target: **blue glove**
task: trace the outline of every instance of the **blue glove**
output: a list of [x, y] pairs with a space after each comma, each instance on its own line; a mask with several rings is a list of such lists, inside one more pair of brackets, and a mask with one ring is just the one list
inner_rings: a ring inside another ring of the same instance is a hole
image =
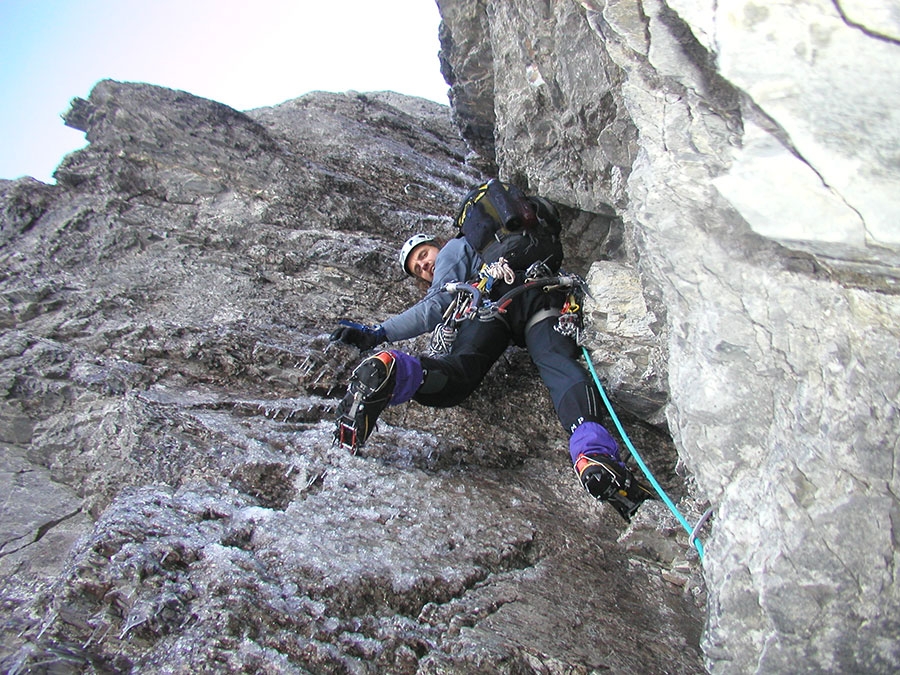
[[362, 351], [367, 351], [386, 341], [385, 331], [382, 326], [371, 327], [353, 322], [348, 320], [341, 320], [337, 329], [330, 336], [330, 341], [338, 341], [358, 347]]

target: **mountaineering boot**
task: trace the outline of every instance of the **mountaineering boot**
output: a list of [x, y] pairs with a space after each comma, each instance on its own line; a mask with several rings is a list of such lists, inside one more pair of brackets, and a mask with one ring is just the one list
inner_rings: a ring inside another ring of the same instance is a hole
[[654, 498], [650, 490], [639, 483], [630, 470], [622, 464], [611, 457], [603, 455], [582, 455], [578, 456], [574, 468], [584, 487], [596, 500], [609, 502], [628, 523], [632, 516], [643, 501]]
[[362, 446], [374, 430], [376, 421], [378, 417], [391, 400], [396, 379], [394, 355], [388, 351], [382, 351], [361, 362], [353, 372], [349, 380], [347, 392], [336, 410], [336, 428], [334, 433], [335, 443], [350, 450], [354, 453]]

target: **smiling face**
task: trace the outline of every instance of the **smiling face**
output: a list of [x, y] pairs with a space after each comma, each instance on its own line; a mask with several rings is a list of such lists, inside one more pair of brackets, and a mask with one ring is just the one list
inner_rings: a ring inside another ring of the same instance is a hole
[[412, 275], [429, 283], [433, 282], [435, 260], [440, 249], [434, 244], [429, 242], [421, 244], [413, 249], [407, 259], [406, 265], [408, 270]]

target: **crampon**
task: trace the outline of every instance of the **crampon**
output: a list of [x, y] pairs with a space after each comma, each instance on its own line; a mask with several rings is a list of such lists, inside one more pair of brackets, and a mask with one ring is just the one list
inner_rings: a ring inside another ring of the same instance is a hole
[[613, 506], [626, 522], [630, 522], [631, 518], [644, 500], [656, 498], [652, 492], [638, 481], [629, 469], [614, 459], [599, 455], [580, 455], [575, 464], [575, 470], [587, 492], [599, 501], [604, 501]]
[[334, 434], [335, 444], [348, 449], [355, 454], [364, 444], [375, 428], [377, 419], [390, 400], [393, 392], [395, 377], [394, 368], [395, 358], [389, 351], [382, 351], [362, 361], [353, 372], [349, 380], [347, 392], [336, 409], [336, 426]]

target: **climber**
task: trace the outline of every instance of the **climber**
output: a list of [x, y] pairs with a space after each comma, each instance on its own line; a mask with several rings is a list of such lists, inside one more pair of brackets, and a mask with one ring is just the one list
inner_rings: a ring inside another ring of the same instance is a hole
[[[355, 451], [371, 434], [378, 416], [387, 407], [413, 400], [432, 408], [458, 405], [473, 392], [511, 342], [526, 347], [550, 393], [558, 416], [569, 437], [569, 447], [574, 469], [590, 496], [609, 503], [628, 521], [642, 501], [653, 497], [622, 462], [616, 442], [599, 421], [599, 392], [578, 359], [577, 343], [562, 327], [563, 307], [576, 306], [568, 288], [554, 288], [562, 257], [557, 209], [544, 199], [529, 197], [513, 186], [494, 180], [468, 193], [457, 217], [460, 235], [443, 245], [431, 235], [417, 234], [404, 243], [398, 259], [405, 273], [430, 285], [423, 298], [410, 308], [374, 327], [343, 320], [330, 338], [368, 351], [381, 344], [415, 337], [433, 329], [435, 335], [452, 332], [440, 349], [416, 357], [398, 350], [380, 351], [362, 361], [352, 373], [346, 394], [337, 409], [336, 442]], [[503, 310], [465, 309], [466, 301], [483, 294], [488, 299], [486, 307], [495, 307], [489, 300], [516, 295]], [[462, 302], [450, 291], [461, 285], [471, 290]], [[522, 284], [535, 284], [535, 276], [549, 282], [521, 292]]]

